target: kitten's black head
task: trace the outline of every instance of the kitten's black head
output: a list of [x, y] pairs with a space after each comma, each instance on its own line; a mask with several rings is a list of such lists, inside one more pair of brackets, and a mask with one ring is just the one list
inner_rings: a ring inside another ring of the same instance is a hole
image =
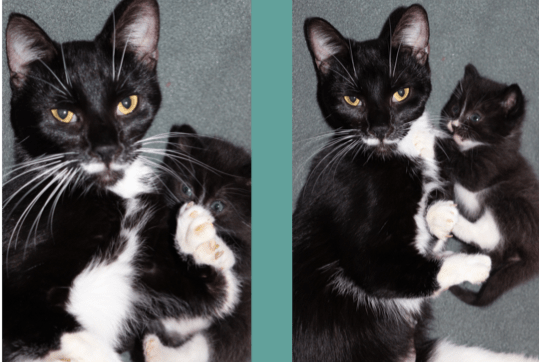
[[518, 145], [525, 108], [525, 100], [520, 88], [517, 84], [507, 85], [496, 82], [481, 76], [477, 70], [471, 63], [465, 67], [465, 73], [442, 111], [441, 127], [453, 136], [461, 151], [466, 151], [475, 147], [488, 145], [492, 146], [502, 144], [506, 139]]
[[431, 90], [430, 69], [428, 64], [429, 44], [429, 28], [427, 14], [421, 5], [413, 5], [406, 9], [399, 8], [392, 13], [378, 39], [361, 42], [345, 38], [328, 22], [319, 18], [308, 18], [305, 23], [305, 34], [318, 77], [318, 99], [324, 115], [331, 127], [351, 130], [346, 134], [353, 134], [367, 145], [376, 145], [376, 150], [382, 154], [388, 153], [407, 132], [410, 123], [420, 117], [423, 112]]
[[167, 154], [164, 160], [164, 166], [168, 171], [163, 176], [166, 181], [167, 192], [171, 193], [170, 206], [174, 208], [191, 201], [205, 207], [212, 212], [219, 230], [241, 235], [243, 240], [250, 240], [251, 204], [251, 159], [249, 154], [243, 149], [221, 139], [197, 135], [193, 128], [187, 125], [172, 127], [167, 150]]
[[125, 0], [119, 4], [109, 18], [100, 34], [92, 41], [76, 41], [60, 44], [50, 39], [36, 23], [24, 15], [11, 14], [6, 31], [6, 41], [12, 93], [11, 110], [11, 121], [15, 136], [17, 162], [26, 162], [41, 157], [47, 157], [51, 160], [66, 162], [56, 172], [68, 170], [100, 186], [111, 186], [123, 177], [124, 171], [136, 158], [137, 141], [141, 139], [149, 127], [159, 108], [161, 97], [156, 74], [157, 46], [159, 35], [159, 10], [155, 0]]

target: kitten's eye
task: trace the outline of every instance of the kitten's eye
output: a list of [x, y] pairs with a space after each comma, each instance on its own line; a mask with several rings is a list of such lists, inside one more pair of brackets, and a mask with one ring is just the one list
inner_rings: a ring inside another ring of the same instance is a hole
[[402, 88], [393, 94], [392, 100], [396, 102], [400, 102], [407, 98], [409, 94], [409, 88]]
[[359, 98], [351, 96], [344, 96], [345, 101], [350, 105], [356, 107], [354, 106], [358, 106], [360, 103], [360, 102]]
[[188, 186], [184, 184], [183, 186], [182, 184], [182, 191], [187, 197], [191, 197], [193, 195], [193, 191]]
[[210, 207], [211, 209], [218, 213], [222, 211], [224, 208], [224, 204], [220, 201], [216, 201], [212, 203]]
[[73, 120], [74, 114], [74, 113], [68, 110], [64, 109], [51, 109], [51, 112], [56, 119], [61, 122], [65, 123], [69, 123]]
[[477, 122], [479, 121], [481, 117], [477, 114], [473, 114], [472, 116], [471, 114], [470, 120], [473, 122]]
[[457, 114], [459, 111], [459, 107], [458, 105], [454, 105], [451, 109], [451, 111], [454, 113], [452, 114]]
[[119, 103], [118, 102], [117, 113], [119, 115], [126, 115], [132, 112], [136, 107], [138, 102], [138, 98], [135, 94], [124, 99]]

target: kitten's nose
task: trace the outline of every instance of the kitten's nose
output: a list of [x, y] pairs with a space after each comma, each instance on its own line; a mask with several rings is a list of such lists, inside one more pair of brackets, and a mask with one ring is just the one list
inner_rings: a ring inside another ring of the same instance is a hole
[[452, 120], [454, 121], [449, 121], [447, 125], [447, 128], [452, 132], [454, 131], [453, 127], [457, 128], [461, 125], [460, 124], [458, 120]]

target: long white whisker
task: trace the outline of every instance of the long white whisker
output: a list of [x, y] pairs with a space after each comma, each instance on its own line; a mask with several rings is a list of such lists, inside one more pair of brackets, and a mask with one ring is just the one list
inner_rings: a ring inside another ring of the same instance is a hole
[[53, 75], [58, 81], [60, 84], [70, 96], [71, 94], [67, 88], [61, 81], [57, 75], [47, 66], [47, 64], [40, 59], [38, 59]]
[[61, 50], [63, 63], [66, 77], [66, 80], [69, 85], [72, 86], [67, 70], [65, 58], [64, 54], [63, 45], [61, 42]]
[[115, 47], [115, 40], [116, 32], [115, 13], [113, 10], [112, 14], [113, 20], [113, 40], [112, 59], [112, 79], [115, 80]]

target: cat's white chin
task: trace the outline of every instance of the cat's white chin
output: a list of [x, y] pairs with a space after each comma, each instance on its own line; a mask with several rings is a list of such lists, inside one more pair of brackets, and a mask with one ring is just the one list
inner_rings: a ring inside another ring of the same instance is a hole
[[137, 159], [132, 163], [124, 167], [123, 171], [123, 176], [112, 185], [111, 185], [106, 188], [125, 199], [130, 199], [144, 193], [150, 193], [153, 189], [153, 177], [154, 173], [152, 169], [146, 165], [141, 161]]
[[460, 136], [458, 134], [454, 134], [453, 137], [454, 140], [457, 144], [462, 152], [469, 150], [478, 146], [484, 145], [484, 143], [477, 141], [476, 141], [469, 139], [464, 139]]

